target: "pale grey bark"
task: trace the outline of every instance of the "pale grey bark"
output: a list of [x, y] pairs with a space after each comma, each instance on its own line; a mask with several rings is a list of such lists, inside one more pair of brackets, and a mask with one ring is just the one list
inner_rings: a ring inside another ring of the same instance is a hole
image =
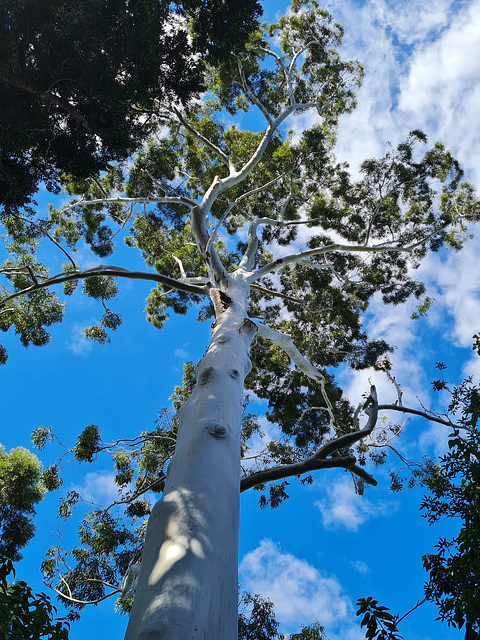
[[217, 314], [210, 345], [197, 370], [197, 383], [191, 396], [178, 412], [179, 427], [175, 454], [169, 466], [162, 499], [156, 504], [150, 516], [135, 600], [125, 640], [153, 640], [163, 638], [170, 640], [234, 640], [237, 634], [237, 583], [240, 476], [240, 454], [241, 411], [244, 379], [250, 368], [249, 348], [256, 331], [256, 325], [246, 317], [247, 286], [241, 279], [231, 280], [226, 292], [212, 289], [210, 293]]

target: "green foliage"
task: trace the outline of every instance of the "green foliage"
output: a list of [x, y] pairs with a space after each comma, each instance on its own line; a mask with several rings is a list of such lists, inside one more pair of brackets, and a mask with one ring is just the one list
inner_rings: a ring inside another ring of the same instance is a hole
[[59, 503], [58, 514], [58, 518], [66, 519], [70, 517], [73, 513], [73, 509], [80, 499], [80, 495], [75, 491], [68, 491], [64, 497], [60, 499]]
[[[116, 592], [110, 585], [119, 585], [129, 565], [140, 561], [147, 517], [150, 513], [151, 505], [145, 494], [150, 491], [160, 493], [163, 489], [167, 466], [172, 456], [176, 439], [176, 420], [172, 419], [168, 410], [161, 410], [154, 429], [143, 432], [136, 438], [111, 444], [102, 442], [97, 425], [90, 425], [78, 436], [76, 444], [69, 452], [77, 462], [93, 462], [102, 450], [112, 455], [118, 493], [114, 510], [110, 511], [112, 504], [85, 513], [78, 531], [79, 545], [67, 552], [59, 546], [49, 550], [42, 564], [42, 569], [46, 582], [68, 595], [67, 583], [75, 602], [67, 599], [64, 603], [69, 609], [68, 619], [74, 620], [87, 603], [94, 602]], [[59, 501], [58, 516], [65, 520], [71, 517], [74, 511], [82, 502], [82, 496], [76, 491], [68, 491]], [[118, 599], [116, 607], [122, 613], [129, 613], [132, 603], [132, 597]], [[61, 481], [57, 474], [59, 464], [54, 464], [47, 469], [52, 487]]]
[[396, 617], [390, 613], [388, 608], [378, 604], [378, 601], [368, 596], [366, 599], [362, 598], [357, 601], [357, 616], [363, 615], [361, 622], [361, 627], [366, 627], [366, 633], [365, 637], [369, 640], [402, 640], [402, 636], [398, 632], [396, 625]]
[[11, 640], [68, 640], [69, 626], [64, 619], [55, 618], [56, 610], [47, 596], [43, 593], [34, 593], [31, 588], [23, 581], [16, 581], [8, 583], [7, 579], [9, 575], [15, 575], [13, 564], [9, 558], [2, 556], [0, 560], [0, 637]]
[[196, 364], [189, 362], [185, 362], [183, 365], [183, 369], [182, 384], [175, 386], [173, 394], [170, 397], [174, 411], [177, 412], [190, 396], [193, 390], [193, 388], [196, 382]]
[[288, 640], [328, 640], [324, 627], [317, 622], [312, 625], [308, 627], [303, 627], [299, 633], [293, 634], [289, 636]]
[[[255, 0], [240, 3], [227, 0], [208, 4], [200, 0], [185, 0], [174, 5], [167, 1], [146, 0], [141, 2], [82, 0], [74, 5], [64, 0], [50, 0], [39, 5], [35, 0], [9, 0], [1, 5], [0, 56], [0, 100], [2, 107], [0, 126], [1, 202], [6, 212], [11, 213], [30, 201], [41, 179], [52, 190], [57, 190], [63, 173], [75, 175], [76, 179], [84, 180], [106, 169], [108, 162], [125, 158], [141, 145], [152, 129], [152, 110], [159, 95], [164, 102], [176, 100], [186, 103], [202, 89], [202, 71], [205, 59], [213, 62], [222, 58], [237, 47], [241, 47], [256, 24], [261, 8]], [[192, 38], [185, 30], [167, 28], [177, 14], [186, 17]]]
[[239, 640], [328, 640], [323, 626], [316, 622], [309, 626], [303, 626], [300, 632], [288, 636], [279, 634], [278, 629], [279, 624], [276, 619], [272, 602], [266, 598], [257, 594], [253, 596], [249, 593], [244, 591], [240, 600], [239, 606], [238, 625], [238, 636]]
[[473, 338], [474, 340], [473, 346], [472, 349], [477, 352], [478, 355], [480, 355], [480, 334], [474, 334]]
[[[74, 598], [77, 602], [65, 600], [64, 604], [71, 609], [66, 619], [73, 620], [78, 618], [77, 610], [82, 610], [86, 604], [103, 599], [105, 595], [112, 592], [111, 584], [120, 584], [132, 558], [139, 559], [141, 555], [144, 533], [144, 528], [129, 529], [105, 509], [97, 509], [86, 513], [79, 528], [79, 543], [69, 554], [56, 547], [50, 549], [40, 567], [47, 582], [53, 582], [58, 590], [68, 596]], [[55, 583], [57, 572], [61, 572], [63, 579]]]
[[275, 618], [273, 607], [273, 603], [267, 599], [259, 595], [253, 596], [247, 592], [243, 592], [240, 602], [238, 620], [238, 634], [239, 640], [279, 640], [281, 636], [278, 633], [278, 623]]
[[33, 431], [31, 435], [31, 439], [33, 446], [37, 449], [41, 451], [45, 448], [46, 444], [53, 440], [52, 428], [51, 426], [47, 427], [40, 426]]
[[438, 607], [439, 619], [459, 628], [465, 627], [466, 640], [477, 637], [480, 632], [480, 605], [478, 601], [478, 593], [480, 589], [480, 432], [478, 427], [480, 415], [480, 389], [468, 379], [453, 389], [449, 410], [460, 416], [459, 426], [450, 433], [447, 453], [439, 459], [438, 463], [429, 465], [424, 483], [429, 492], [424, 498], [421, 507], [425, 518], [432, 524], [448, 518], [458, 518], [460, 525], [458, 535], [451, 539], [440, 538], [435, 546], [436, 552], [423, 555], [423, 564], [429, 575], [425, 590], [426, 597]]
[[52, 491], [57, 489], [61, 487], [64, 481], [60, 478], [58, 466], [54, 464], [46, 468], [43, 472], [41, 478], [43, 485], [47, 491]]
[[19, 551], [33, 537], [35, 529], [32, 519], [35, 513], [35, 505], [43, 499], [44, 491], [41, 481], [41, 464], [34, 454], [21, 447], [12, 450], [8, 454], [0, 444], [0, 554], [9, 555], [14, 561], [21, 558]]
[[77, 461], [80, 462], [84, 461], [91, 462], [95, 459], [97, 454], [101, 449], [101, 440], [98, 428], [98, 426], [91, 424], [85, 428], [83, 432], [78, 436], [76, 444], [74, 448], [74, 456]]
[[117, 314], [108, 309], [105, 312], [102, 316], [98, 325], [93, 325], [84, 329], [82, 333], [84, 337], [103, 345], [111, 341], [110, 337], [106, 330], [115, 331], [123, 322], [119, 314]]

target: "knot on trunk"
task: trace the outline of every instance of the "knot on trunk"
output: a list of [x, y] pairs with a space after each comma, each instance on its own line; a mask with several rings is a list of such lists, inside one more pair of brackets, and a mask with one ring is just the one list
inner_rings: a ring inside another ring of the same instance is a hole
[[217, 423], [211, 422], [207, 422], [205, 426], [208, 433], [217, 439], [221, 439], [227, 436], [227, 429], [224, 425]]
[[256, 333], [258, 329], [257, 325], [251, 320], [249, 318], [245, 318], [241, 324], [239, 328], [239, 332], [252, 335]]

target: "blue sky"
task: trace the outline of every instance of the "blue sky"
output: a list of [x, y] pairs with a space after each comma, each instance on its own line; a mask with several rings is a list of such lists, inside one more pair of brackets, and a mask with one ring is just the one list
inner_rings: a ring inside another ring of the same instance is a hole
[[[272, 598], [284, 632], [291, 632], [317, 619], [326, 626], [330, 640], [358, 640], [363, 637], [355, 622], [354, 605], [358, 597], [371, 595], [396, 612], [405, 613], [422, 595], [423, 574], [420, 555], [431, 550], [439, 535], [448, 536], [448, 522], [437, 529], [429, 528], [418, 512], [422, 493], [417, 490], [396, 494], [389, 493], [386, 469], [375, 472], [380, 486], [367, 490], [362, 498], [355, 495], [349, 474], [334, 469], [318, 472], [312, 487], [292, 487], [290, 500], [275, 511], [260, 511], [256, 492], [243, 493], [241, 506], [240, 577], [243, 587]], [[11, 359], [0, 371], [3, 394], [0, 440], [6, 448], [30, 445], [30, 432], [37, 427], [50, 425], [64, 443], [72, 445], [77, 434], [89, 423], [98, 424], [105, 441], [128, 437], [152, 426], [158, 409], [167, 404], [174, 385], [180, 382], [182, 362], [200, 358], [209, 339], [209, 324], [198, 325], [193, 317], [175, 317], [159, 332], [146, 322], [142, 311], [149, 286], [139, 282], [123, 282], [115, 306], [125, 322], [104, 348], [84, 341], [80, 329], [98, 319], [102, 311], [92, 302], [79, 295], [70, 300], [63, 325], [53, 328], [51, 344], [44, 348], [24, 350], [14, 336], [5, 336]], [[413, 127], [425, 130], [431, 142], [440, 139], [456, 154], [473, 183], [480, 184], [480, 130], [478, 110], [480, 99], [480, 0], [387, 1], [383, 0], [332, 0], [327, 7], [345, 28], [345, 57], [358, 57], [367, 69], [357, 111], [341, 120], [337, 156], [349, 162], [353, 171], [364, 157], [383, 154], [386, 142], [398, 143]], [[448, 379], [454, 382], [469, 374], [480, 378], [480, 359], [471, 351], [472, 335], [480, 330], [479, 237], [458, 254], [444, 253], [427, 258], [419, 273], [436, 301], [427, 319], [411, 322], [411, 306], [388, 309], [375, 301], [368, 315], [369, 333], [395, 343], [394, 372], [403, 388], [405, 405], [418, 406], [417, 396], [428, 406], [439, 409], [441, 400], [430, 392], [435, 362], [441, 360], [449, 364]], [[18, 568], [18, 577], [43, 590], [38, 568], [46, 548], [55, 544], [61, 528], [54, 516], [58, 497], [50, 494], [37, 510], [37, 533]], [[398, 445], [413, 458], [442, 453], [448, 431], [412, 419], [406, 425]], [[112, 600], [86, 612], [81, 622], [72, 627], [71, 640], [92, 636], [121, 637], [127, 620], [114, 614]], [[110, 470], [105, 461], [90, 468], [73, 463], [65, 469], [65, 489], [81, 488], [99, 502], [107, 499], [111, 490]], [[401, 631], [408, 640], [452, 640], [462, 635], [434, 621], [435, 609], [425, 605], [402, 623]], [[391, 383], [374, 372], [343, 373], [342, 381], [353, 403], [357, 403], [368, 386], [369, 378], [376, 383], [382, 403], [396, 399]], [[265, 2], [266, 19], [285, 6], [283, 2]], [[53, 447], [40, 455], [47, 465], [60, 450]], [[291, 123], [298, 127], [310, 124], [310, 114]], [[256, 405], [261, 416], [265, 405]]]

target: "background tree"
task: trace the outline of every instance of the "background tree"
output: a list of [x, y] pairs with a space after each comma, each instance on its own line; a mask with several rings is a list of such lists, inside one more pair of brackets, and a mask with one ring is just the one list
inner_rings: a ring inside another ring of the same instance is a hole
[[35, 529], [33, 522], [33, 517], [35, 513], [35, 505], [44, 498], [45, 488], [42, 479], [42, 470], [40, 462], [37, 457], [22, 447], [11, 450], [8, 454], [0, 445], [0, 554], [7, 555], [13, 560], [19, 560], [21, 556], [20, 551], [34, 535]]
[[[436, 365], [441, 377], [432, 383], [437, 392], [446, 390], [452, 396], [444, 416], [436, 416], [436, 420], [453, 429], [449, 436], [447, 453], [437, 460], [427, 459], [411, 480], [410, 484], [419, 483], [428, 490], [420, 506], [424, 517], [430, 525], [457, 517], [460, 523], [458, 532], [451, 540], [441, 536], [435, 547], [437, 551], [423, 555], [423, 565], [429, 576], [424, 588], [425, 597], [403, 616], [395, 615], [371, 597], [359, 599], [357, 615], [362, 615], [362, 626], [367, 627], [367, 638], [401, 638], [397, 627], [402, 620], [425, 602], [434, 602], [438, 610], [438, 619], [458, 629], [465, 628], [465, 640], [472, 640], [480, 636], [480, 608], [475, 595], [478, 591], [479, 571], [478, 559], [480, 539], [478, 527], [479, 435], [478, 423], [480, 415], [479, 388], [473, 382], [472, 378], [465, 379], [458, 387], [449, 388], [442, 375], [447, 366], [441, 362]], [[401, 489], [405, 479], [394, 475], [393, 479], [395, 488]]]
[[[235, 66], [209, 69], [209, 99], [203, 104], [158, 109], [158, 121], [167, 124], [127, 168], [112, 166], [94, 181], [71, 179], [65, 183], [69, 194], [83, 196], [34, 225], [14, 213], [9, 218], [11, 257], [2, 268], [10, 288], [3, 297], [2, 329], [15, 329], [24, 344], [43, 344], [48, 338], [45, 327], [61, 318], [61, 304], [49, 288], [62, 283], [67, 296], [81, 279], [85, 293], [103, 304], [101, 324], [89, 328], [85, 335], [104, 343], [121, 319], [108, 305], [117, 292], [115, 277], [157, 281], [147, 303], [147, 318], [160, 329], [170, 311], [183, 314], [191, 305], [199, 305], [201, 318], [215, 317], [212, 341], [196, 372], [197, 383], [189, 394], [181, 391], [176, 416], [150, 440], [160, 447], [160, 455], [150, 455], [152, 475], [142, 472], [131, 496], [140, 497], [139, 488], [161, 480], [163, 497], [151, 515], [128, 637], [162, 633], [162, 627], [208, 633], [210, 637], [234, 637], [236, 624], [236, 538], [239, 490], [281, 481], [270, 486], [264, 500], [274, 506], [286, 497], [286, 478], [303, 475], [306, 482], [313, 470], [338, 467], [350, 470], [360, 493], [364, 483], [376, 484], [364, 467], [365, 456], [351, 448], [372, 434], [379, 406], [374, 387], [357, 410], [349, 406], [329, 369], [344, 363], [356, 369], [374, 365], [388, 369], [388, 344], [367, 338], [361, 320], [375, 292], [387, 303], [400, 303], [413, 296], [425, 310], [424, 287], [411, 273], [428, 250], [436, 250], [446, 242], [459, 249], [465, 222], [475, 219], [477, 206], [472, 188], [462, 182], [458, 164], [440, 144], [421, 156], [416, 147], [426, 139], [418, 130], [382, 159], [365, 161], [360, 180], [353, 180], [331, 154], [339, 116], [354, 107], [354, 91], [362, 75], [358, 63], [342, 61], [338, 53], [342, 30], [313, 2], [295, 3], [293, 12], [264, 32], [255, 34]], [[131, 595], [119, 582], [118, 567], [125, 569], [128, 586], [142, 550], [138, 535], [115, 529], [108, 511], [98, 510], [86, 518], [81, 530], [81, 547], [71, 552], [77, 563], [67, 576], [85, 595], [77, 597], [61, 587], [72, 603], [83, 606], [94, 588], [95, 602], [104, 597], [105, 587]], [[33, 253], [42, 237], [71, 248], [84, 242], [101, 258], [114, 252], [114, 238], [131, 224], [127, 245], [140, 250], [151, 272], [108, 265], [81, 269], [70, 253], [64, 270], [53, 277]], [[252, 352], [253, 369], [245, 384], [270, 402], [269, 417], [279, 423], [283, 436], [251, 461], [242, 479], [238, 451], [247, 451], [241, 432], [242, 388], [249, 366], [247, 353], [256, 333], [257, 347]], [[244, 131], [221, 123], [220, 114], [245, 108], [255, 106], [265, 119], [265, 131]], [[298, 141], [282, 127], [290, 115], [315, 108], [321, 118]], [[103, 447], [93, 425], [81, 435], [74, 454], [87, 461]], [[43, 569], [53, 581], [64, 560], [55, 549]], [[115, 460], [124, 486], [133, 478], [129, 458], [120, 456]], [[173, 440], [169, 430], [178, 436], [173, 460], [165, 444]], [[148, 460], [149, 447], [139, 438], [137, 452]], [[131, 514], [144, 516], [148, 508], [139, 504]], [[65, 514], [78, 497], [70, 495], [64, 504]], [[360, 427], [360, 412], [366, 413], [366, 426]], [[298, 233], [308, 228], [300, 247]], [[292, 244], [291, 254], [281, 251]]]
[[2, 556], [0, 564], [0, 632], [3, 637], [13, 640], [40, 640], [45, 637], [51, 640], [68, 640], [68, 625], [61, 619], [54, 619], [56, 611], [45, 593], [35, 594], [29, 586], [23, 581], [7, 582], [7, 577], [14, 572], [13, 563], [8, 557]]
[[138, 148], [152, 131], [152, 118], [159, 104], [187, 103], [202, 90], [202, 69], [205, 61], [216, 61], [227, 55], [237, 46], [241, 47], [260, 14], [260, 8], [256, 0], [206, 2], [202, 0], [187, 0], [182, 3], [148, 0], [107, 0], [83, 0], [74, 4], [58, 0], [6, 0], [0, 7], [2, 27], [0, 34], [0, 99], [2, 106], [0, 125], [0, 203], [5, 212], [14, 211], [30, 202], [41, 180], [52, 191], [58, 191], [62, 173], [85, 179], [97, 175], [111, 161], [124, 159]]

